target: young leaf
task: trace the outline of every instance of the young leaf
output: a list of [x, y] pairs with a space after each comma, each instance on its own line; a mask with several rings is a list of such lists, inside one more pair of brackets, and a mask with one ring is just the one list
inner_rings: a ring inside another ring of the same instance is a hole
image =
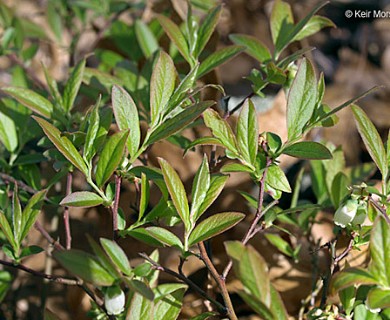
[[67, 137], [63, 136], [59, 130], [51, 124], [45, 120], [34, 116], [33, 117], [38, 123], [41, 127], [46, 135], [61, 153], [65, 157], [86, 176], [88, 176], [88, 169], [83, 159], [75, 147], [72, 143]]
[[237, 136], [237, 143], [238, 149], [244, 160], [249, 164], [255, 164], [258, 147], [258, 125], [257, 120], [256, 111], [252, 102], [250, 99], [247, 99], [244, 104], [241, 110], [240, 114], [238, 118], [237, 129], [236, 138]]
[[156, 128], [152, 133], [149, 138], [144, 144], [146, 145], [150, 145], [158, 141], [168, 137], [175, 133], [179, 131], [192, 122], [202, 114], [202, 112], [214, 104], [214, 102], [210, 101], [205, 101], [196, 104], [192, 106], [186, 107], [183, 111], [178, 114], [167, 120]]
[[102, 204], [103, 200], [100, 196], [95, 193], [86, 191], [82, 191], [78, 192], [75, 192], [68, 195], [60, 202], [60, 205], [70, 207], [81, 207], [85, 208], [97, 206]]
[[124, 274], [129, 275], [131, 274], [131, 268], [127, 257], [122, 248], [115, 242], [111, 240], [103, 238], [100, 238], [100, 242], [103, 248], [112, 261]]
[[198, 57], [203, 50], [210, 38], [216, 26], [220, 16], [222, 7], [223, 6], [219, 5], [207, 13], [205, 20], [201, 24], [198, 33], [198, 37], [195, 48], [194, 53], [193, 53], [195, 57]]
[[198, 211], [202, 204], [206, 196], [208, 190], [210, 186], [210, 179], [209, 168], [206, 154], [204, 155], [202, 163], [197, 172], [194, 179], [192, 189], [192, 202], [190, 216], [192, 222], [195, 223], [194, 217], [198, 216]]
[[159, 163], [164, 177], [164, 180], [167, 186], [170, 195], [177, 211], [185, 226], [186, 230], [190, 230], [191, 226], [188, 203], [186, 192], [182, 183], [177, 173], [170, 165], [167, 161], [161, 158], [158, 158]]
[[100, 120], [99, 111], [99, 107], [101, 98], [100, 96], [96, 104], [93, 108], [89, 115], [88, 120], [88, 127], [84, 145], [83, 149], [83, 153], [84, 157], [88, 163], [91, 159], [92, 159], [95, 154], [95, 150], [96, 151], [93, 147], [99, 130]]
[[200, 216], [204, 213], [215, 200], [219, 195], [223, 189], [227, 180], [228, 180], [228, 176], [226, 175], [213, 175], [212, 177], [211, 175], [210, 185], [209, 189], [207, 191], [206, 196], [203, 201], [196, 214], [194, 217], [194, 221], [198, 220]]
[[289, 193], [291, 192], [291, 188], [287, 179], [284, 173], [280, 167], [276, 165], [273, 164], [268, 168], [266, 180], [269, 185], [273, 188], [281, 191]]
[[319, 143], [311, 141], [302, 141], [293, 144], [285, 148], [282, 153], [294, 157], [304, 159], [331, 159], [332, 155], [328, 149], [323, 145]]
[[150, 98], [151, 120], [151, 126], [153, 127], [159, 123], [164, 112], [167, 107], [168, 102], [173, 92], [175, 86], [175, 82], [176, 74], [175, 67], [172, 60], [168, 54], [162, 51], [161, 51], [160, 55], [154, 68], [151, 79], [150, 90]]
[[7, 150], [11, 153], [13, 153], [16, 149], [18, 145], [18, 137], [14, 120], [2, 112], [0, 112], [0, 140], [4, 145]]
[[3, 87], [1, 90], [14, 98], [32, 111], [47, 118], [51, 117], [53, 110], [53, 106], [51, 102], [42, 96], [35, 92], [29, 89], [24, 88], [12, 87]]
[[13, 234], [12, 229], [3, 211], [0, 210], [0, 225], [1, 229], [3, 232], [9, 243], [11, 244], [12, 248], [16, 248], [18, 247]]
[[234, 46], [229, 46], [215, 52], [210, 55], [200, 64], [197, 75], [197, 79], [198, 79], [205, 75], [220, 65], [221, 65], [241, 52], [244, 51], [245, 47], [232, 45]]
[[232, 34], [228, 36], [230, 37], [229, 38], [234, 44], [247, 47], [246, 48], [245, 52], [257, 60], [261, 63], [265, 63], [272, 59], [272, 57], [270, 53], [268, 48], [259, 40], [255, 37], [243, 34]]
[[387, 163], [386, 152], [383, 143], [379, 134], [375, 127], [368, 117], [362, 109], [355, 105], [351, 106], [356, 122], [358, 130], [371, 157], [374, 161], [378, 167], [381, 172], [383, 179], [387, 179], [388, 173], [388, 167]]
[[146, 230], [150, 235], [151, 236], [156, 239], [160, 242], [167, 246], [171, 247], [173, 246], [181, 250], [182, 250], [183, 246], [183, 245], [178, 237], [174, 234], [168, 230], [160, 227], [150, 227], [146, 228]]
[[117, 123], [120, 130], [125, 130], [130, 129], [130, 133], [127, 139], [127, 147], [129, 151], [131, 157], [135, 156], [135, 155], [138, 150], [140, 142], [141, 135], [139, 121], [138, 111], [136, 106], [133, 100], [129, 94], [122, 88], [118, 86], [113, 86], [112, 91], [112, 102], [115, 119]]
[[312, 64], [307, 59], [303, 59], [301, 63], [288, 95], [287, 104], [287, 116], [288, 138], [291, 141], [301, 137], [303, 133], [303, 130], [308, 122], [311, 118], [316, 104], [317, 92], [317, 85], [315, 73]]
[[107, 180], [109, 179], [116, 169], [124, 155], [125, 146], [129, 132], [128, 130], [119, 132], [113, 135], [107, 140], [105, 145], [101, 153], [97, 164], [96, 175], [96, 181], [98, 186], [102, 187]]
[[88, 282], [90, 282], [98, 286], [110, 286], [114, 283], [115, 279], [106, 269], [104, 269], [94, 256], [79, 250], [72, 249], [68, 250], [56, 251], [53, 254], [54, 258], [64, 267], [73, 274]]
[[237, 147], [236, 139], [232, 130], [227, 121], [221, 118], [217, 112], [211, 109], [207, 109], [203, 114], [204, 121], [207, 127], [210, 128], [214, 136], [219, 139], [228, 150], [235, 154], [238, 154]]
[[188, 245], [191, 246], [197, 243], [208, 239], [214, 237], [219, 234], [231, 228], [241, 221], [245, 216], [244, 214], [236, 212], [226, 212], [222, 213], [216, 214], [206, 219], [199, 224], [195, 228], [190, 235], [188, 242]]
[[31, 197], [27, 204], [22, 213], [22, 225], [21, 223], [22, 228], [20, 236], [20, 240], [23, 240], [27, 235], [29, 231], [35, 222], [39, 213], [40, 213], [41, 207], [46, 196], [46, 194], [47, 190], [41, 190]]
[[149, 191], [150, 187], [149, 186], [149, 182], [145, 173], [141, 173], [141, 194], [139, 208], [139, 214], [138, 221], [141, 221], [143, 216], [146, 211], [147, 207], [149, 203], [149, 197], [150, 193]]
[[148, 26], [141, 20], [136, 20], [135, 25], [135, 33], [139, 44], [145, 57], [148, 58], [152, 56], [154, 52], [156, 52], [159, 48], [158, 42], [157, 41], [154, 35]]
[[298, 41], [300, 40], [316, 33], [322, 29], [326, 27], [335, 27], [335, 24], [329, 19], [325, 17], [314, 15], [307, 23], [299, 32], [293, 39], [292, 41]]
[[63, 94], [63, 102], [66, 113], [67, 112], [71, 111], [74, 105], [74, 103], [81, 85], [83, 78], [86, 61], [85, 59], [82, 59], [75, 67], [65, 86]]
[[276, 0], [274, 4], [271, 15], [270, 23], [273, 42], [276, 48], [280, 48], [284, 42], [285, 35], [291, 32], [294, 22], [292, 11], [290, 5], [286, 2], [280, 0]]
[[158, 15], [157, 18], [166, 33], [171, 40], [175, 45], [181, 54], [190, 65], [191, 65], [193, 64], [193, 60], [190, 55], [188, 45], [186, 40], [183, 34], [180, 29], [173, 21], [166, 17], [162, 15]]

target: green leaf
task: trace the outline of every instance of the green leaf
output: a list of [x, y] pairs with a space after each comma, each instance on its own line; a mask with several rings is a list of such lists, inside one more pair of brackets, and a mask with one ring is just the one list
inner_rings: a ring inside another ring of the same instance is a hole
[[348, 268], [336, 274], [332, 281], [331, 287], [334, 291], [338, 291], [345, 288], [349, 287], [353, 285], [366, 285], [375, 284], [377, 281], [375, 277], [369, 272], [361, 268]]
[[388, 267], [390, 262], [390, 226], [382, 216], [378, 216], [374, 224], [373, 228], [371, 232], [370, 241], [370, 250], [372, 262], [371, 261], [370, 269], [377, 278], [382, 286], [390, 287], [390, 268]]
[[145, 173], [141, 173], [141, 194], [139, 208], [139, 216], [138, 221], [141, 221], [144, 214], [145, 214], [147, 207], [149, 203], [149, 199], [150, 193], [149, 188], [150, 190], [149, 182]]
[[237, 146], [240, 153], [248, 164], [255, 164], [258, 147], [258, 126], [256, 112], [255, 108], [251, 100], [247, 99], [244, 103], [238, 118], [237, 129], [236, 138], [237, 136]]
[[183, 297], [187, 287], [181, 284], [164, 284], [158, 286], [155, 290], [155, 297], [154, 316], [154, 320], [167, 320], [165, 319], [175, 320], [179, 315], [181, 310]]
[[177, 172], [175, 171], [167, 161], [161, 158], [158, 158], [159, 163], [164, 177], [164, 180], [167, 186], [170, 195], [177, 211], [185, 226], [186, 230], [191, 230], [191, 223], [189, 213], [188, 201], [187, 199], [186, 192]]
[[283, 149], [282, 153], [294, 157], [304, 159], [331, 159], [332, 155], [330, 151], [322, 144], [317, 142], [309, 141], [302, 141], [293, 144]]
[[41, 190], [31, 197], [27, 204], [22, 213], [22, 230], [20, 236], [20, 240], [23, 240], [27, 235], [29, 231], [35, 222], [43, 204], [44, 198], [45, 200], [47, 190]]
[[131, 230], [127, 231], [126, 230], [124, 234], [129, 235], [134, 238], [147, 244], [151, 246], [164, 246], [164, 244], [160, 241], [153, 237], [151, 235], [145, 228], [139, 228]]
[[366, 304], [371, 310], [379, 308], [381, 309], [390, 308], [390, 302], [389, 298], [390, 294], [390, 289], [385, 289], [377, 287], [373, 287], [369, 292], [367, 296]]
[[224, 146], [218, 138], [210, 137], [202, 137], [197, 139], [192, 142], [186, 147], [184, 151], [184, 154], [185, 156], [188, 151], [196, 146], [201, 145], [214, 145], [222, 147]]
[[220, 5], [213, 9], [208, 12], [205, 19], [200, 25], [198, 32], [198, 37], [193, 55], [196, 57], [198, 57], [205, 47], [211, 36], [217, 24], [221, 14], [222, 6]]
[[232, 45], [234, 46], [229, 46], [219, 50], [215, 52], [210, 55], [200, 64], [197, 75], [197, 80], [211, 71], [215, 68], [229, 60], [241, 52], [244, 51], [245, 47]]
[[206, 154], [204, 155], [202, 163], [197, 172], [194, 179], [192, 187], [192, 204], [191, 206], [190, 217], [193, 224], [195, 222], [194, 218], [198, 216], [198, 211], [205, 199], [210, 186], [210, 178], [208, 162]]
[[153, 302], [147, 299], [140, 294], [139, 293], [135, 293], [132, 298], [130, 304], [128, 311], [126, 315], [126, 319], [139, 320], [152, 320], [154, 319], [153, 314]]
[[91, 247], [99, 262], [105, 270], [106, 269], [110, 274], [110, 275], [116, 279], [118, 279], [121, 277], [121, 273], [119, 272], [117, 267], [115, 265], [103, 250], [100, 246], [91, 236], [87, 234], [87, 239]]
[[207, 109], [203, 114], [203, 118], [206, 126], [211, 129], [213, 135], [221, 141], [225, 147], [227, 149], [233, 153], [238, 154], [237, 148], [237, 144], [236, 139], [232, 130], [227, 121], [221, 118], [217, 112], [211, 109]]
[[270, 243], [274, 246], [281, 252], [286, 255], [290, 257], [293, 257], [293, 250], [291, 247], [288, 242], [287, 242], [278, 235], [269, 233], [268, 233], [264, 235]]
[[60, 202], [60, 205], [70, 207], [81, 207], [85, 208], [97, 206], [102, 204], [104, 201], [100, 196], [95, 193], [86, 191], [82, 191], [78, 192], [75, 192], [68, 195]]
[[138, 111], [136, 106], [133, 100], [129, 94], [121, 87], [117, 86], [113, 86], [112, 91], [112, 99], [113, 109], [116, 121], [120, 130], [125, 130], [130, 129], [130, 133], [127, 139], [127, 147], [129, 151], [131, 157], [133, 158], [137, 152], [139, 147], [141, 136], [139, 120]]
[[173, 92], [175, 86], [176, 72], [175, 67], [172, 60], [168, 54], [162, 51], [161, 51], [158, 59], [153, 71], [151, 79], [150, 90], [151, 126], [153, 127], [157, 125], [160, 121], [163, 115], [164, 111], [167, 107], [168, 102]]
[[275, 49], [279, 49], [286, 40], [284, 39], [286, 34], [290, 33], [293, 26], [294, 22], [292, 11], [290, 5], [286, 2], [280, 0], [276, 0], [274, 4], [271, 15], [270, 23], [273, 42], [275, 46]]
[[88, 163], [91, 159], [92, 159], [95, 154], [96, 150], [93, 147], [95, 143], [98, 134], [100, 122], [99, 110], [100, 100], [101, 102], [101, 98], [100, 96], [97, 102], [90, 113], [88, 117], [88, 127], [84, 145], [83, 149], [83, 153], [84, 157]]
[[14, 120], [2, 112], [0, 112], [0, 140], [4, 145], [7, 150], [11, 153], [13, 153], [16, 149], [18, 145], [18, 137]]
[[83, 79], [85, 66], [86, 64], [86, 59], [82, 59], [75, 67], [72, 72], [65, 86], [63, 94], [63, 102], [66, 113], [67, 112], [71, 111], [74, 106], [74, 103], [80, 88]]
[[206, 219], [199, 224], [195, 228], [191, 233], [188, 242], [190, 246], [213, 237], [231, 228], [241, 221], [245, 216], [244, 214], [237, 212], [226, 212], [222, 213], [216, 214]]
[[88, 176], [88, 169], [83, 159], [75, 147], [72, 143], [67, 137], [63, 136], [59, 130], [51, 124], [45, 120], [34, 116], [33, 117], [38, 123], [41, 127], [46, 135], [61, 153], [65, 157], [86, 176]]
[[189, 50], [187, 42], [183, 34], [180, 29], [173, 21], [166, 17], [162, 15], [158, 15], [157, 18], [163, 28], [165, 32], [171, 40], [175, 45], [181, 54], [190, 65], [194, 64], [193, 63], [192, 59], [189, 53]]
[[276, 319], [275, 317], [268, 307], [261, 301], [256, 297], [251, 294], [244, 291], [237, 291], [238, 295], [244, 300], [246, 304], [256, 312], [261, 318], [261, 319], [268, 320], [272, 320]]
[[125, 150], [125, 146], [129, 132], [128, 130], [116, 133], [109, 137], [101, 153], [97, 164], [96, 175], [96, 181], [98, 186], [102, 187], [105, 183], [111, 176], [117, 168], [121, 161], [124, 155]]
[[301, 137], [305, 127], [311, 118], [315, 108], [317, 95], [317, 85], [315, 73], [312, 64], [307, 59], [303, 59], [301, 63], [288, 95], [287, 104], [287, 116], [288, 138], [291, 141]]
[[286, 308], [280, 295], [271, 283], [270, 287], [271, 301], [269, 307], [271, 311], [274, 315], [275, 319], [285, 320], [289, 319], [289, 317]]
[[42, 96], [35, 92], [29, 89], [24, 88], [12, 87], [3, 87], [1, 90], [14, 98], [19, 102], [28, 108], [32, 111], [47, 118], [50, 118], [53, 112], [53, 106], [51, 102]]
[[3, 232], [9, 243], [11, 244], [12, 248], [16, 248], [18, 247], [16, 242], [10, 225], [3, 211], [0, 210], [0, 225], [1, 229]]
[[60, 13], [58, 9], [55, 5], [55, 1], [48, 1], [47, 6], [47, 10], [46, 15], [47, 21], [57, 40], [58, 41], [60, 42], [62, 38], [63, 33], [62, 18]]
[[334, 178], [332, 184], [331, 191], [330, 193], [332, 202], [334, 207], [337, 208], [339, 207], [342, 201], [349, 192], [347, 187], [350, 185], [348, 177], [342, 172], [339, 172]]
[[207, 191], [206, 196], [203, 201], [195, 216], [194, 217], [194, 221], [198, 220], [200, 216], [204, 213], [215, 200], [219, 195], [223, 189], [227, 180], [228, 180], [228, 176], [226, 175], [213, 175], [212, 177], [211, 175], [210, 185], [209, 189]]
[[214, 104], [214, 102], [210, 101], [205, 101], [193, 105], [193, 106], [188, 107], [178, 114], [167, 120], [156, 128], [151, 134], [149, 138], [143, 145], [150, 145], [158, 141], [168, 137], [179, 131], [185, 127], [192, 122], [202, 114], [202, 112]]
[[230, 163], [223, 166], [220, 171], [221, 173], [238, 172], [244, 172], [253, 173], [254, 169], [245, 165], [237, 163]]
[[131, 289], [137, 293], [141, 294], [143, 297], [150, 301], [153, 301], [154, 299], [154, 294], [152, 290], [143, 282], [138, 280], [128, 280], [125, 278], [126, 283], [130, 288]]
[[320, 16], [314, 15], [316, 16], [311, 17], [310, 19], [293, 39], [292, 41], [298, 41], [300, 40], [316, 33], [322, 29], [326, 27], [335, 27], [335, 25], [330, 19]]
[[258, 39], [252, 36], [243, 34], [232, 34], [228, 36], [230, 37], [229, 38], [234, 44], [244, 46], [246, 47], [246, 53], [247, 53], [261, 63], [265, 63], [272, 59], [272, 57], [270, 53], [268, 48]]
[[387, 163], [386, 152], [383, 143], [379, 134], [375, 127], [368, 117], [362, 109], [355, 105], [351, 106], [356, 122], [358, 130], [371, 157], [374, 161], [378, 167], [381, 172], [383, 179], [387, 179], [388, 173], [388, 167]]
[[160, 227], [149, 227], [145, 229], [149, 234], [149, 235], [165, 245], [166, 246], [172, 247], [173, 246], [181, 250], [183, 249], [183, 245], [179, 238], [174, 234], [168, 230]]
[[127, 257], [125, 253], [121, 247], [115, 242], [111, 240], [103, 238], [100, 238], [100, 242], [103, 248], [109, 257], [112, 261], [124, 274], [129, 275], [131, 274], [131, 268]]
[[98, 286], [110, 286], [114, 283], [115, 279], [107, 270], [102, 267], [95, 257], [83, 251], [72, 249], [68, 250], [56, 251], [52, 254], [56, 260], [71, 273], [77, 276], [86, 281]]
[[152, 56], [154, 52], [156, 52], [159, 48], [158, 42], [157, 42], [156, 38], [148, 26], [141, 20], [137, 19], [135, 22], [135, 34], [137, 38], [138, 42], [145, 57], [148, 58]]
[[268, 169], [266, 178], [266, 182], [273, 188], [284, 192], [291, 193], [291, 188], [289, 183], [282, 169], [278, 166], [274, 164], [272, 164]]
[[34, 245], [31, 246], [25, 247], [22, 249], [20, 254], [19, 257], [21, 259], [28, 256], [38, 254], [46, 250], [38, 246]]
[[20, 237], [23, 226], [22, 223], [22, 212], [21, 205], [19, 200], [18, 195], [17, 185], [15, 184], [12, 200], [12, 218], [13, 232], [15, 239], [16, 243], [19, 245], [22, 239]]

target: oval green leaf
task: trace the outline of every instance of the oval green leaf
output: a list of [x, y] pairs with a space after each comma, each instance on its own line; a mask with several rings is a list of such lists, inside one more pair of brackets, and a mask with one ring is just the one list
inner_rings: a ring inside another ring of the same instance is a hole
[[98, 195], [95, 193], [90, 192], [86, 191], [83, 191], [79, 192], [75, 192], [70, 194], [63, 199], [60, 203], [60, 205], [70, 207], [81, 207], [85, 208], [97, 206], [102, 204], [104, 200]]

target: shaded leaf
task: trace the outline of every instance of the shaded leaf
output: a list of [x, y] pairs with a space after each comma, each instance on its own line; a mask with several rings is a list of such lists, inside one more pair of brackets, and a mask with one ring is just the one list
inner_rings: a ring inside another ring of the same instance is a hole
[[134, 24], [135, 28], [135, 34], [137, 38], [139, 44], [145, 57], [147, 58], [151, 57], [153, 53], [157, 51], [159, 48], [159, 46], [155, 36], [148, 26], [141, 20], [137, 19]]
[[82, 81], [83, 78], [86, 61], [85, 59], [82, 59], [75, 67], [72, 72], [65, 86], [63, 94], [63, 103], [65, 110], [65, 111], [69, 112], [74, 107], [74, 103], [80, 88]]
[[97, 163], [96, 175], [96, 181], [98, 186], [102, 187], [105, 183], [112, 175], [117, 168], [121, 161], [124, 155], [125, 150], [125, 146], [129, 132], [129, 130], [116, 133], [109, 137], [100, 155], [99, 159]]
[[104, 269], [94, 256], [79, 250], [71, 249], [69, 250], [56, 251], [52, 254], [58, 262], [62, 265], [71, 273], [77, 276], [86, 281], [94, 284], [100, 286], [110, 286], [114, 283], [115, 279], [106, 269]]
[[389, 300], [390, 293], [390, 289], [385, 289], [377, 287], [373, 287], [368, 293], [366, 303], [369, 308], [371, 310], [379, 308], [381, 309], [390, 308], [390, 298]]
[[44, 198], [45, 200], [47, 190], [41, 190], [31, 197], [27, 204], [22, 213], [22, 230], [20, 235], [20, 239], [23, 240], [27, 235], [29, 231], [35, 222], [43, 204]]
[[332, 281], [331, 287], [336, 291], [346, 288], [350, 286], [358, 284], [362, 284], [366, 285], [375, 284], [377, 280], [375, 278], [371, 273], [361, 268], [348, 268], [336, 274]]

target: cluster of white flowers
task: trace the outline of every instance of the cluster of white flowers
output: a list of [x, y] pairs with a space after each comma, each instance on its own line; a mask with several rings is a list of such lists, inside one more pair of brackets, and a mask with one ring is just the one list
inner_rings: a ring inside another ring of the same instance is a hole
[[349, 199], [341, 205], [338, 209], [335, 214], [334, 219], [335, 224], [343, 228], [350, 224], [354, 226], [357, 225], [361, 225], [365, 220], [367, 213], [367, 204], [365, 201], [352, 199]]

